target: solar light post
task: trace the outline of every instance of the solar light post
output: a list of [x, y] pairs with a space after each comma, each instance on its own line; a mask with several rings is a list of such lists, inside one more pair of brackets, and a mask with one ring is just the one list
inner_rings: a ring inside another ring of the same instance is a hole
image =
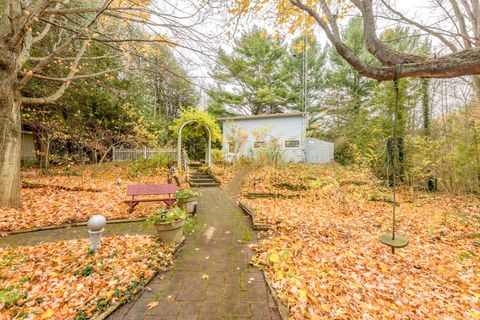
[[101, 236], [104, 230], [104, 228], [106, 224], [106, 218], [102, 215], [95, 215], [91, 217], [90, 217], [87, 223], [88, 231], [88, 232], [90, 236], [90, 252], [93, 252], [101, 247]]

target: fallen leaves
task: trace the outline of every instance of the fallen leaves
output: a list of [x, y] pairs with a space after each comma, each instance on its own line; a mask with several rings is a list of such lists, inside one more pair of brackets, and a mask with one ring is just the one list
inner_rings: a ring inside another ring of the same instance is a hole
[[[166, 183], [167, 177], [167, 170], [160, 171], [160, 176], [132, 179], [125, 175], [125, 167], [121, 165], [107, 165], [104, 171], [97, 174], [94, 179], [91, 172], [97, 169], [93, 166], [86, 166], [82, 174], [75, 176], [42, 176], [38, 170], [31, 170], [23, 173], [23, 179], [36, 186], [43, 184], [51, 187], [22, 188], [22, 209], [4, 208], [0, 209], [0, 214], [2, 218], [0, 222], [0, 231], [12, 231], [79, 222], [86, 222], [91, 215], [102, 214], [108, 219], [131, 218], [144, 217], [157, 210], [161, 203], [157, 202], [140, 204], [131, 215], [128, 211], [128, 206], [122, 201], [127, 200], [126, 191], [126, 184], [151, 183]], [[121, 178], [122, 183], [118, 185], [117, 180]]]
[[152, 301], [148, 304], [147, 305], [148, 309], [152, 309], [158, 306], [159, 302], [157, 301]]
[[399, 190], [399, 204], [397, 208], [397, 231], [410, 240], [409, 246], [392, 255], [389, 248], [379, 244], [378, 236], [391, 229], [391, 204], [386, 200], [380, 200], [374, 195], [390, 193], [367, 171], [360, 168], [346, 168], [338, 166], [318, 166], [299, 164], [292, 164], [276, 169], [269, 167], [254, 171], [245, 184], [241, 194], [260, 192], [276, 195], [295, 195], [291, 197], [241, 198], [242, 202], [255, 209], [258, 222], [275, 226], [270, 236], [255, 246], [254, 263], [265, 270], [280, 298], [287, 306], [294, 319], [370, 318], [383, 319], [469, 319], [480, 313], [480, 273], [479, 242], [475, 238], [480, 227], [480, 200], [472, 196], [459, 196], [442, 193], [413, 192], [406, 189]]
[[54, 315], [54, 311], [52, 309], [48, 309], [48, 310], [42, 313], [41, 318], [42, 319], [48, 319]]
[[210, 168], [215, 177], [216, 177], [220, 180], [222, 185], [225, 185], [229, 183], [237, 173], [239, 168], [237, 164], [219, 163], [214, 163], [216, 164], [212, 164]]
[[159, 270], [164, 270], [170, 266], [173, 258], [171, 246], [157, 242], [153, 236], [102, 237], [102, 248], [92, 254], [88, 253], [88, 239], [83, 239], [45, 243], [34, 246], [26, 246], [14, 248], [0, 248], [0, 273], [2, 281], [0, 283], [0, 319], [26, 318], [31, 319], [54, 319], [91, 318], [109, 306], [123, 300], [134, 293], [136, 289], [141, 288], [146, 280]]

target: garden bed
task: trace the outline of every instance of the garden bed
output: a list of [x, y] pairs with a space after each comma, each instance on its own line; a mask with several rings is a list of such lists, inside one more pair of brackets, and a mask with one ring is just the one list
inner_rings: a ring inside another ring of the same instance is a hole
[[[352, 318], [468, 319], [480, 317], [480, 268], [478, 231], [480, 227], [480, 202], [477, 197], [442, 193], [413, 193], [406, 188], [399, 190], [400, 203], [397, 208], [398, 232], [410, 240], [410, 245], [392, 255], [389, 249], [378, 242], [379, 235], [391, 229], [391, 204], [384, 201], [371, 201], [373, 195], [389, 192], [368, 171], [357, 168], [350, 169], [337, 166], [288, 165], [279, 168], [275, 175], [272, 167], [256, 171], [246, 182], [243, 193], [275, 190], [272, 185], [281, 183], [310, 185], [308, 189], [294, 191], [300, 194], [300, 198], [241, 198], [242, 202], [255, 211], [257, 223], [268, 224], [274, 227], [273, 236], [260, 242], [255, 249], [254, 263], [260, 268], [264, 269], [280, 299], [287, 306], [293, 319]], [[344, 181], [362, 181], [362, 183], [348, 183]], [[255, 180], [257, 189], [251, 188]]]
[[74, 175], [59, 175], [62, 171], [46, 176], [41, 174], [39, 170], [30, 170], [23, 173], [22, 202], [22, 209], [6, 208], [0, 209], [0, 231], [15, 231], [82, 222], [87, 221], [89, 217], [95, 214], [102, 214], [108, 219], [133, 219], [146, 216], [154, 212], [161, 203], [141, 203], [131, 215], [128, 210], [128, 206], [122, 201], [127, 200], [126, 191], [126, 184], [153, 183], [167, 183], [167, 169], [160, 169], [151, 176], [130, 176], [125, 165], [107, 165], [104, 169], [92, 177], [92, 172], [97, 169], [93, 166], [87, 166], [83, 168], [77, 168]]
[[33, 246], [26, 246], [11, 248], [0, 248], [0, 272], [2, 280], [0, 286], [0, 314], [2, 319], [20, 318], [51, 319], [89, 319], [105, 311], [110, 307], [130, 298], [158, 271], [165, 270], [172, 264], [174, 247], [157, 242], [155, 238], [150, 236], [118, 236], [102, 238], [102, 248], [92, 254], [88, 253], [88, 239], [84, 239], [43, 243]]
[[213, 175], [218, 179], [221, 184], [222, 185], [226, 185], [234, 178], [237, 173], [239, 169], [239, 164], [233, 163], [232, 164], [219, 162], [220, 163], [215, 163], [211, 165], [210, 170]]

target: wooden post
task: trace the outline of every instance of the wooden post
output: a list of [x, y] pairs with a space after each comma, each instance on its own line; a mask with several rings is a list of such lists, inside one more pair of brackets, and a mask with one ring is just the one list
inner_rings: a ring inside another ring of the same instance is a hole
[[147, 159], [147, 149], [145, 145], [143, 148], [143, 155], [144, 159]]
[[114, 146], [112, 150], [112, 162], [116, 162], [116, 147]]

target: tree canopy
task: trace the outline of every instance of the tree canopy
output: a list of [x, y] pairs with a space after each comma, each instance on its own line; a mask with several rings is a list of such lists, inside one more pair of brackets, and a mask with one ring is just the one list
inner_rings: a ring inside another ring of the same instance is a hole
[[[216, 85], [209, 92], [210, 106], [225, 107], [228, 111], [238, 114], [253, 115], [284, 112], [295, 110], [304, 111], [304, 95], [308, 97], [307, 111], [312, 111], [319, 108], [319, 95], [323, 86], [323, 80], [322, 73], [325, 55], [314, 39], [296, 39], [290, 43], [284, 43], [263, 29], [253, 28], [252, 30], [244, 33], [236, 40], [231, 53], [220, 50], [217, 64], [211, 76], [216, 80]], [[304, 86], [305, 78], [309, 84]], [[307, 74], [302, 74], [306, 68]], [[303, 59], [307, 60], [305, 66]], [[302, 91], [306, 88], [307, 92]]]

